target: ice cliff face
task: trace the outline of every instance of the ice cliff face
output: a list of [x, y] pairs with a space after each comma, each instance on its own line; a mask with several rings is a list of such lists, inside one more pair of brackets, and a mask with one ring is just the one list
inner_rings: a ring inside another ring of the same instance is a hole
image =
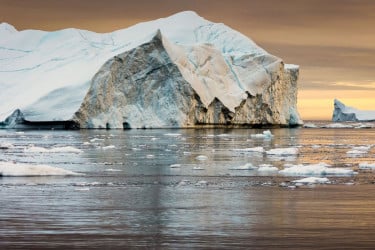
[[28, 30], [19, 32], [9, 25], [0, 24], [0, 99], [2, 103], [0, 107], [0, 121], [4, 121], [16, 109], [21, 109], [22, 120], [34, 122], [43, 121], [74, 121], [80, 128], [90, 128], [193, 127], [205, 125], [294, 125], [301, 123], [296, 107], [297, 93], [298, 66], [284, 64], [281, 59], [267, 53], [248, 38], [224, 25], [210, 22], [200, 17], [193, 12], [182, 12], [170, 17], [136, 25], [127, 29], [105, 34], [99, 34], [87, 31], [72, 29], [50, 32]]
[[353, 121], [375, 121], [375, 111], [371, 111], [359, 110], [355, 108], [347, 106], [343, 103], [336, 99], [334, 101], [334, 109], [332, 119], [334, 122]]

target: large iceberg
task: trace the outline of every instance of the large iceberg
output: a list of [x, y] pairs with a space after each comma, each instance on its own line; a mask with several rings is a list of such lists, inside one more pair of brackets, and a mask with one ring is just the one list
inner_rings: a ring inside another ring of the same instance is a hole
[[5, 23], [0, 24], [0, 127], [35, 126], [52, 126], [88, 128], [127, 128], [225, 126], [248, 126], [271, 125], [292, 126], [302, 123], [297, 110], [297, 82], [299, 70], [298, 66], [284, 64], [281, 59], [269, 54], [248, 38], [223, 24], [209, 22], [192, 11], [185, 11], [169, 17], [138, 24], [129, 28], [110, 33], [102, 34], [76, 29], [68, 29], [51, 32], [32, 30], [17, 31], [14, 27]]
[[343, 103], [336, 99], [334, 101], [334, 109], [332, 119], [334, 122], [355, 121], [375, 121], [375, 111], [363, 110], [359, 110], [355, 108], [347, 106]]

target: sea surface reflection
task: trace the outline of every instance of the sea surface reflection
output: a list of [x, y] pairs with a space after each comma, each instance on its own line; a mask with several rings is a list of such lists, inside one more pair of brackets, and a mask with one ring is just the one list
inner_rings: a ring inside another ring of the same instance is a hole
[[[359, 169], [359, 164], [364, 162], [375, 163], [375, 129], [300, 129], [274, 129], [272, 138], [253, 137], [265, 131], [254, 129], [215, 130], [149, 130], [25, 131], [0, 130], [0, 163], [13, 162], [32, 165], [43, 164], [73, 171], [82, 175], [74, 176], [0, 177], [0, 249], [113, 249], [142, 248], [161, 249], [194, 248], [305, 249], [373, 249], [375, 245], [374, 230], [375, 226], [374, 171]], [[313, 164], [323, 162], [337, 168], [351, 168], [356, 174], [345, 176], [328, 176], [330, 183], [295, 186], [292, 181], [305, 176], [283, 176], [278, 171], [262, 172], [257, 168], [263, 164], [271, 165], [279, 170], [284, 169], [286, 164]], [[298, 155], [269, 155], [265, 152], [272, 148], [298, 148]], [[367, 147], [363, 152], [356, 155], [347, 152], [359, 147]], [[250, 148], [263, 148], [262, 153], [245, 150]], [[68, 146], [81, 151], [66, 150]], [[255, 168], [243, 168], [250, 163]]]

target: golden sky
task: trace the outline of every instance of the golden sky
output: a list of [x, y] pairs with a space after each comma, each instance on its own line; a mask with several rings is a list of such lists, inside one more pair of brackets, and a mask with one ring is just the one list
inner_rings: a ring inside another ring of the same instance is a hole
[[0, 0], [0, 22], [7, 22], [15, 26], [18, 30], [31, 29], [53, 30], [71, 27], [91, 30], [99, 32], [107, 32], [127, 27], [140, 22], [168, 16], [182, 10], [193, 10], [206, 19], [216, 22], [221, 22], [247, 35], [262, 47], [271, 53], [282, 58], [287, 63], [300, 64], [299, 96], [298, 105], [303, 120], [316, 119], [331, 119], [334, 98], [338, 98], [347, 104], [362, 109], [375, 109], [375, 0], [137, 0], [133, 1], [123, 0]]

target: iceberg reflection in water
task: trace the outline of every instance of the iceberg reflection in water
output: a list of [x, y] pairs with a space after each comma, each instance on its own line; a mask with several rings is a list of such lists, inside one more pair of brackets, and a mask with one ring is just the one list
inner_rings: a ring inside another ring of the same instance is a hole
[[[372, 166], [375, 162], [374, 129], [300, 129], [271, 129], [273, 137], [269, 139], [254, 138], [253, 134], [262, 134], [262, 129], [210, 130], [125, 130], [49, 131], [25, 131], [21, 133], [11, 130], [0, 130], [0, 166], [48, 166], [80, 174], [68, 176], [0, 177], [0, 247], [5, 249], [12, 248], [83, 248], [87, 249], [120, 248], [226, 248], [278, 249], [282, 248], [301, 249], [334, 248], [344, 245], [348, 248], [370, 248], [374, 246], [373, 231], [375, 227], [374, 172]], [[287, 155], [269, 155], [267, 150], [297, 148], [299, 154]], [[314, 171], [288, 174], [283, 173], [299, 167], [312, 169], [315, 165]], [[352, 149], [363, 149], [367, 150], [356, 158], [346, 153]], [[324, 169], [317, 173], [317, 167]]]

